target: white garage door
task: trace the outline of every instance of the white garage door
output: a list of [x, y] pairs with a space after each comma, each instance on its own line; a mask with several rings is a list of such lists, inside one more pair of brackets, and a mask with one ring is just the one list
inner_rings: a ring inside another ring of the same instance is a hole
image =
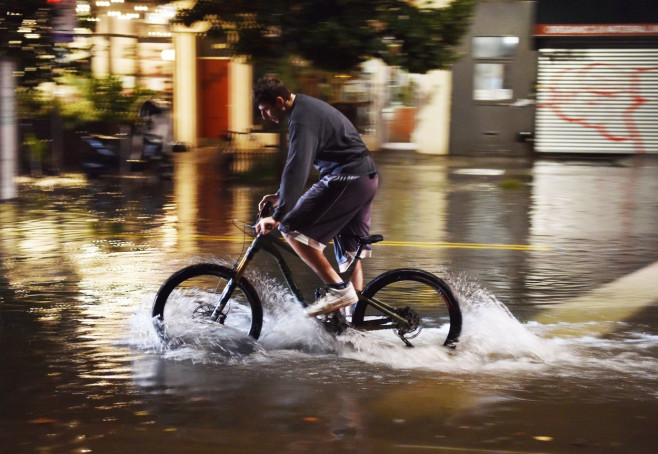
[[658, 154], [658, 49], [540, 49], [538, 76], [536, 129], [535, 134], [535, 150], [544, 153], [583, 153]]

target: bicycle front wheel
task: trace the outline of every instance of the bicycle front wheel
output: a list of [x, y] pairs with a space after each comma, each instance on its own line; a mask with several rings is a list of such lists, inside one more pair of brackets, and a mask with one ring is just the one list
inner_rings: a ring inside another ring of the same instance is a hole
[[[208, 323], [224, 289], [236, 274], [232, 269], [216, 264], [204, 263], [189, 266], [176, 272], [165, 281], [156, 295], [152, 310], [152, 315], [160, 334], [170, 338], [180, 334], [186, 334], [195, 329], [195, 323]], [[261, 302], [253, 286], [243, 277], [237, 284], [217, 323], [258, 340], [261, 331], [263, 315]]]
[[367, 284], [362, 292], [363, 297], [375, 299], [393, 308], [395, 312], [409, 322], [409, 326], [402, 330], [391, 318], [372, 306], [364, 299], [360, 299], [354, 310], [352, 323], [356, 329], [376, 329], [393, 328], [405, 342], [418, 336], [424, 330], [423, 336], [429, 338], [432, 332], [436, 335], [443, 333], [443, 328], [448, 324], [448, 332], [443, 342], [443, 346], [454, 347], [459, 338], [462, 326], [462, 316], [458, 302], [450, 288], [444, 281], [433, 274], [418, 269], [396, 269], [384, 273]]

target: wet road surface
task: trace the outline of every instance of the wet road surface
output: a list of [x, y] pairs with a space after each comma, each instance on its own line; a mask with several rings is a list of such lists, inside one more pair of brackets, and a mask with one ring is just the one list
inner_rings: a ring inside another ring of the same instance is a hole
[[[262, 258], [250, 275], [264, 288], [266, 319], [261, 337], [255, 345], [244, 338], [227, 350], [213, 331], [191, 333], [187, 342], [175, 348], [162, 343], [153, 331], [149, 309], [158, 286], [176, 269], [202, 260], [233, 264], [247, 242], [230, 220], [253, 220], [258, 199], [275, 186], [224, 184], [210, 171], [213, 158], [198, 151], [179, 156], [173, 182], [134, 175], [88, 182], [78, 174], [20, 180], [20, 199], [0, 204], [0, 439], [5, 452], [332, 452], [436, 452], [655, 453], [658, 356], [658, 160], [648, 158], [524, 162], [501, 159], [477, 160], [388, 153], [375, 155], [381, 171], [381, 188], [374, 206], [372, 232], [385, 235], [366, 265], [367, 280], [390, 268], [409, 266], [425, 269], [445, 278], [461, 300], [465, 330], [454, 352], [433, 341], [441, 333], [425, 332], [414, 349], [405, 348], [399, 340], [385, 332], [329, 335], [308, 319], [282, 285], [270, 259]], [[294, 268], [309, 295], [319, 282], [299, 263]]]

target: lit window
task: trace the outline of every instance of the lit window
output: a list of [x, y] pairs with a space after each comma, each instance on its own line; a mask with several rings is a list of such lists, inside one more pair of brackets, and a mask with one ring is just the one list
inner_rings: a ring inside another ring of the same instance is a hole
[[513, 98], [513, 92], [509, 85], [508, 68], [508, 62], [516, 55], [519, 44], [519, 36], [481, 36], [473, 38], [473, 56], [476, 60], [474, 68], [474, 101], [494, 101], [509, 100]]
[[505, 77], [506, 69], [506, 65], [502, 63], [476, 63], [474, 70], [474, 100], [481, 101], [494, 101], [511, 99], [513, 94], [507, 83], [507, 78]]
[[505, 36], [501, 37], [473, 37], [473, 58], [509, 58], [515, 56], [519, 43], [519, 38], [515, 36]]

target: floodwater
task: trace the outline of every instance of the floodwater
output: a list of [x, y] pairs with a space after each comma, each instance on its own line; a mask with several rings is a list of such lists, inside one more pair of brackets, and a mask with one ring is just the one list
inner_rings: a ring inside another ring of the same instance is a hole
[[[219, 183], [212, 171], [212, 158], [198, 150], [178, 156], [173, 182], [137, 175], [88, 181], [76, 174], [20, 180], [20, 199], [0, 204], [0, 443], [6, 453], [86, 453], [127, 452], [192, 453], [228, 452], [399, 453], [654, 453], [657, 445], [658, 381], [658, 160], [647, 157], [600, 160], [533, 161], [449, 158], [377, 152], [382, 184], [374, 206], [372, 231], [386, 237], [366, 263], [367, 280], [392, 267], [418, 267], [443, 276], [459, 297], [464, 315], [463, 337], [455, 350], [444, 349], [437, 340], [441, 332], [423, 332], [412, 350], [387, 332], [328, 334], [303, 315], [269, 258], [259, 258], [249, 276], [259, 285], [264, 298], [265, 320], [260, 340], [234, 339], [228, 347], [211, 325], [191, 334], [181, 346], [166, 345], [154, 334], [149, 309], [159, 285], [175, 270], [202, 260], [233, 264], [248, 241], [230, 220], [253, 221], [257, 201], [276, 186]], [[300, 264], [293, 265], [305, 292], [312, 292], [318, 281]]]

